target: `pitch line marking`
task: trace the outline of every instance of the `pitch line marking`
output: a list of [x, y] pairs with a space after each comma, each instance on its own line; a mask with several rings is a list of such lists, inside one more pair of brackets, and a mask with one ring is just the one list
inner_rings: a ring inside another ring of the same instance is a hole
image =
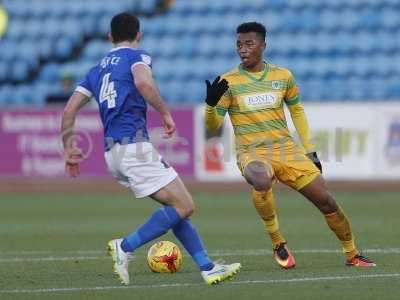
[[[86, 251], [68, 251], [64, 253], [76, 254], [79, 256], [58, 256], [36, 257], [13, 257], [5, 258], [7, 257], [0, 258], [0, 263], [11, 263], [34, 262], [59, 261], [70, 261], [99, 260], [108, 259], [104, 251], [94, 250]], [[210, 251], [209, 254], [214, 257], [241, 256], [255, 256], [268, 255], [272, 254], [272, 251], [265, 249], [249, 249], [247, 250], [218, 250]], [[301, 250], [293, 250], [294, 253], [312, 254], [319, 253], [327, 254], [336, 253], [342, 253], [342, 251], [338, 249], [305, 249]], [[376, 253], [383, 254], [400, 254], [400, 248], [391, 248], [383, 249], [376, 248], [372, 249], [365, 249], [363, 252], [370, 254]], [[44, 252], [43, 250], [42, 254], [46, 254], [57, 253], [54, 251], [50, 251]], [[104, 254], [104, 255], [78, 255], [86, 253], [89, 254]], [[23, 254], [28, 254], [30, 253], [24, 250]], [[10, 252], [10, 253], [17, 254], [14, 252]], [[131, 259], [134, 260], [135, 256]]]
[[[21, 290], [16, 289], [12, 290], [0, 290], [0, 294], [10, 294], [45, 293], [79, 292], [82, 291], [101, 291], [108, 290], [131, 289], [144, 289], [167, 288], [198, 286], [204, 286], [204, 283], [177, 283], [175, 284], [145, 285], [116, 286], [79, 287], [63, 288], [57, 288]], [[270, 284], [293, 283], [327, 281], [336, 281], [347, 280], [362, 279], [385, 278], [395, 278], [400, 277], [400, 273], [388, 273], [386, 274], [364, 274], [348, 276], [343, 276], [339, 275], [337, 276], [315, 277], [310, 277], [282, 279], [260, 280], [233, 281], [229, 283], [235, 285], [256, 284]]]
[[89, 256], [59, 257], [52, 257], [54, 256], [47, 257], [43, 257], [33, 258], [29, 257], [25, 258], [20, 258], [16, 257], [10, 258], [0, 258], [0, 263], [13, 263], [32, 262], [36, 262], [57, 261], [71, 261], [80, 260], [78, 261], [87, 260], [96, 260], [105, 259], [109, 257], [105, 256]]
[[[58, 252], [65, 254], [77, 254], [86, 255], [93, 254], [93, 255], [106, 253], [105, 251], [99, 250], [69, 250], [65, 251], [49, 250], [23, 250], [21, 251], [0, 251], [0, 255], [8, 255], [12, 254], [17, 255], [30, 255], [51, 254], [55, 254]], [[209, 253], [213, 255], [235, 255], [248, 254], [252, 255], [254, 253], [266, 254], [270, 254], [273, 252], [268, 249], [240, 249], [236, 250], [222, 249], [217, 250], [210, 250]], [[303, 249], [293, 250], [292, 248], [292, 252], [299, 253], [342, 253], [341, 249]], [[362, 249], [363, 252], [374, 253], [400, 253], [400, 248], [372, 248], [368, 249]]]

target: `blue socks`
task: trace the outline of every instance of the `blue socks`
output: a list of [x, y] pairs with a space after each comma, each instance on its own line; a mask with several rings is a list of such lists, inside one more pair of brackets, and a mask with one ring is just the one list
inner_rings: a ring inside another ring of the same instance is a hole
[[135, 231], [124, 238], [121, 244], [122, 250], [126, 252], [132, 252], [144, 244], [166, 233], [168, 230], [172, 228], [174, 234], [182, 244], [202, 271], [206, 271], [210, 270], [214, 267], [214, 263], [210, 259], [199, 235], [189, 219], [182, 219], [176, 210], [173, 206], [163, 206], [155, 211], [148, 221], [142, 225]]
[[172, 228], [173, 232], [178, 239], [183, 245], [188, 252], [199, 267], [201, 271], [206, 271], [210, 270], [214, 267], [214, 263], [210, 259], [207, 252], [197, 231], [194, 227], [189, 219], [185, 218], [180, 221], [177, 225]]
[[181, 221], [181, 217], [173, 206], [163, 206], [155, 211], [148, 221], [142, 225], [134, 232], [129, 235], [122, 240], [121, 246], [122, 250], [126, 252], [132, 252], [144, 244], [166, 233], [169, 229], [173, 227]]

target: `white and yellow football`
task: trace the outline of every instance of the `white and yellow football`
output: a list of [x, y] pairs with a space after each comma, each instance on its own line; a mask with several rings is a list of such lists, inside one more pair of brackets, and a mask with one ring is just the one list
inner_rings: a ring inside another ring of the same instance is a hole
[[149, 250], [147, 255], [147, 259], [148, 265], [153, 272], [162, 273], [173, 273], [178, 271], [182, 264], [182, 255], [181, 251], [177, 245], [169, 241], [159, 241], [151, 246]]

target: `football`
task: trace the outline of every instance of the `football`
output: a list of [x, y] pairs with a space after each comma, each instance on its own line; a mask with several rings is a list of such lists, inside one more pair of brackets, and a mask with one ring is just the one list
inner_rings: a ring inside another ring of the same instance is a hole
[[148, 252], [147, 259], [148, 265], [153, 272], [160, 273], [173, 273], [177, 272], [180, 268], [182, 264], [182, 253], [177, 245], [169, 241], [159, 241], [151, 246]]

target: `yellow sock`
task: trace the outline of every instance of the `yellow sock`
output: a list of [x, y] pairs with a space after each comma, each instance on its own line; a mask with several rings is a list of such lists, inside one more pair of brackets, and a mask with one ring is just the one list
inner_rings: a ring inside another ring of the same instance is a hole
[[266, 192], [260, 192], [253, 189], [252, 192], [252, 197], [254, 205], [258, 213], [262, 219], [265, 227], [266, 232], [268, 233], [271, 239], [272, 243], [274, 247], [282, 243], [286, 242], [279, 229], [279, 224], [276, 212], [275, 200], [271, 189]]
[[352, 233], [350, 224], [346, 216], [340, 206], [336, 212], [325, 215], [326, 222], [331, 229], [336, 235], [342, 244], [343, 251], [345, 254], [348, 260], [352, 259], [352, 258], [359, 253], [355, 246], [354, 237]]

